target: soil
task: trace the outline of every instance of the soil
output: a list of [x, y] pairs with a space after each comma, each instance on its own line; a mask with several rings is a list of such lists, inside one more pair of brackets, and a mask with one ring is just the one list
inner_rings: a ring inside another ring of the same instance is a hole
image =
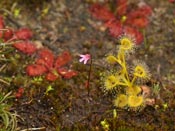
[[[6, 6], [0, 11], [7, 13], [5, 21], [8, 25], [15, 28], [24, 27], [30, 28], [35, 33], [33, 40], [38, 42], [52, 50], [56, 54], [68, 49], [73, 57], [73, 64], [70, 66], [79, 72], [78, 76], [69, 80], [58, 81], [58, 86], [54, 87], [54, 91], [49, 93], [48, 95], [44, 95], [45, 89], [40, 88], [36, 89], [26, 89], [31, 93], [27, 93], [21, 98], [15, 100], [13, 108], [20, 117], [18, 121], [18, 126], [17, 130], [21, 130], [31, 128], [37, 128], [43, 131], [101, 131], [102, 129], [100, 122], [106, 119], [109, 123], [112, 131], [121, 131], [140, 130], [147, 131], [171, 131], [175, 130], [175, 118], [175, 104], [174, 100], [175, 96], [175, 42], [175, 24], [173, 21], [175, 18], [174, 9], [175, 5], [167, 1], [151, 0], [145, 1], [154, 9], [153, 14], [150, 18], [150, 23], [145, 32], [145, 43], [138, 48], [133, 56], [131, 56], [130, 60], [139, 59], [144, 60], [149, 67], [152, 75], [151, 79], [146, 85], [151, 86], [158, 83], [160, 87], [160, 93], [156, 100], [157, 107], [153, 106], [147, 106], [142, 110], [137, 112], [119, 109], [117, 109], [117, 119], [113, 119], [113, 109], [115, 109], [112, 102], [112, 96], [105, 95], [101, 88], [102, 85], [99, 74], [106, 68], [106, 64], [104, 60], [106, 55], [110, 53], [114, 53], [116, 48], [117, 39], [113, 38], [101, 27], [102, 23], [92, 18], [88, 10], [91, 3], [85, 0], [52, 0], [42, 2], [42, 4], [34, 3], [27, 5], [24, 3], [16, 3], [15, 8], [21, 8], [20, 14], [16, 17], [14, 17], [12, 6], [14, 3], [6, 7], [10, 12], [5, 11]], [[78, 62], [79, 58], [78, 54], [84, 54], [86, 53], [90, 53], [93, 59], [90, 86], [90, 91], [89, 96], [85, 83], [87, 80], [90, 64], [84, 65]], [[133, 3], [137, 4], [138, 0], [134, 0]], [[48, 12], [44, 13], [44, 9], [48, 9]], [[168, 108], [164, 108], [165, 104], [167, 104]]]

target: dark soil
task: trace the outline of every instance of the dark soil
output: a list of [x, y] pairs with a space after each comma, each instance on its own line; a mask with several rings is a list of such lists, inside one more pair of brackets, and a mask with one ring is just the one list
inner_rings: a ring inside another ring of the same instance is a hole
[[[142, 45], [137, 49], [135, 54], [130, 58], [144, 60], [149, 66], [152, 78], [147, 84], [151, 86], [158, 83], [161, 88], [160, 95], [156, 100], [157, 109], [155, 106], [148, 106], [138, 112], [117, 109], [118, 116], [117, 119], [113, 119], [113, 109], [115, 109], [112, 103], [112, 96], [106, 95], [102, 92], [100, 88], [102, 85], [99, 74], [106, 68], [104, 61], [105, 55], [111, 52], [115, 52], [117, 40], [111, 37], [107, 32], [100, 29], [100, 21], [97, 21], [91, 17], [88, 8], [91, 3], [84, 0], [51, 0], [49, 1], [45, 1], [39, 5], [35, 2], [27, 5], [24, 3], [16, 3], [16, 7], [21, 9], [19, 16], [15, 18], [13, 14], [12, 4], [11, 2], [7, 8], [11, 12], [9, 14], [5, 9], [6, 7], [2, 8], [1, 13], [7, 13], [5, 21], [10, 26], [16, 28], [23, 27], [27, 27], [32, 29], [35, 35], [33, 40], [41, 43], [45, 46], [52, 50], [53, 50], [56, 55], [65, 50], [69, 50], [73, 57], [72, 68], [79, 71], [79, 75], [69, 80], [58, 81], [58, 86], [54, 87], [54, 91], [51, 91], [48, 95], [44, 95], [46, 89], [42, 88], [34, 89], [33, 88], [27, 89], [23, 97], [15, 101], [13, 108], [20, 117], [18, 121], [18, 130], [30, 128], [43, 128], [43, 131], [101, 131], [102, 129], [100, 122], [105, 119], [109, 122], [112, 131], [128, 131], [132, 130], [145, 131], [175, 131], [175, 109], [175, 104], [174, 100], [175, 96], [175, 42], [175, 24], [173, 21], [175, 18], [174, 10], [175, 4], [172, 4], [167, 1], [151, 0], [146, 1], [150, 6], [154, 8], [154, 13], [150, 19], [151, 23], [146, 29], [146, 43]], [[87, 79], [89, 69], [89, 65], [84, 65], [78, 62], [79, 56], [77, 55], [87, 53], [92, 54], [93, 62], [90, 85], [90, 92], [89, 97], [85, 83]], [[48, 8], [48, 13], [44, 14], [42, 10]], [[168, 108], [164, 108], [164, 104], [168, 104]], [[135, 0], [132, 3], [136, 3], [139, 1]]]

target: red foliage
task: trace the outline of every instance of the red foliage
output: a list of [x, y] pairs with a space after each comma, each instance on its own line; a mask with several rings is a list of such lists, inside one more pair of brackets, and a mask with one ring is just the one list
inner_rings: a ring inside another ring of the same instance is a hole
[[[69, 63], [72, 59], [72, 58], [69, 52], [67, 51], [65, 51], [61, 54], [55, 59], [55, 57], [52, 51], [48, 49], [44, 48], [43, 48], [36, 53], [38, 53], [38, 57], [35, 62], [34, 64], [29, 65], [26, 67], [26, 71], [27, 75], [32, 76], [38, 76], [46, 74], [45, 76], [46, 80], [50, 81], [54, 81], [61, 76], [62, 76], [67, 79], [77, 75], [77, 72], [76, 72], [72, 70], [66, 70], [66, 72], [62, 73], [64, 72], [60, 73], [58, 69]], [[29, 39], [32, 38], [33, 34], [31, 30], [27, 28], [22, 28], [14, 32], [13, 31], [13, 30], [9, 28], [5, 28], [4, 30], [4, 21], [2, 17], [0, 15], [0, 39], [1, 39], [7, 43], [12, 41], [19, 40], [23, 40], [19, 42], [14, 42], [14, 44], [12, 46], [23, 53], [30, 55], [36, 52], [37, 50], [36, 46], [31, 41], [30, 43]], [[21, 88], [16, 94], [16, 98], [20, 98], [22, 93], [23, 93]]]
[[13, 31], [13, 30], [9, 28], [5, 28], [4, 20], [2, 16], [0, 16], [0, 30], [1, 28], [0, 33], [0, 39], [1, 37], [4, 41], [8, 41], [8, 42], [16, 40], [30, 40], [28, 39], [32, 38], [33, 34], [31, 30], [27, 28], [22, 28], [14, 32]]
[[144, 5], [142, 6], [136, 10], [133, 10], [127, 14], [127, 15], [129, 19], [133, 19], [139, 17], [144, 18], [142, 17], [146, 17], [146, 18], [152, 14], [152, 10], [150, 6], [146, 5]]
[[6, 29], [1, 30], [3, 29], [0, 29], [0, 38], [5, 41], [6, 41], [12, 38], [13, 36], [13, 30], [9, 28], [4, 28]]
[[126, 14], [127, 10], [127, 0], [116, 0], [117, 10], [117, 15], [121, 16]]
[[171, 3], [175, 3], [175, 0], [167, 0]]
[[14, 37], [14, 39], [21, 40], [27, 40], [31, 38], [32, 38], [33, 34], [31, 30], [27, 28], [23, 28], [19, 29], [19, 30], [15, 32]]
[[65, 68], [59, 68], [58, 71], [59, 74], [65, 78], [68, 79], [72, 78], [72, 77], [77, 75], [79, 73], [77, 71], [69, 70]]
[[9, 28], [6, 28], [8, 29], [4, 31], [3, 34], [3, 39], [6, 41], [12, 38], [13, 36], [13, 30]]
[[[59, 74], [63, 77], [68, 79], [72, 77], [77, 75], [77, 72], [76, 72], [72, 70], [64, 70], [66, 69], [62, 70], [64, 68], [60, 68], [62, 67], [68, 63], [72, 58], [69, 52], [67, 51], [65, 51], [55, 59], [54, 55], [50, 50], [46, 49], [43, 49], [39, 51], [39, 58], [37, 59], [35, 64], [33, 65], [28, 66], [26, 70], [28, 75], [31, 76], [35, 76], [42, 75], [47, 72], [48, 72], [45, 77], [47, 81], [55, 81], [58, 77], [59, 79]], [[37, 68], [41, 68], [41, 70], [39, 69]]]
[[148, 15], [149, 17], [152, 13], [152, 10], [150, 6], [146, 5], [143, 5], [139, 7], [135, 10], [129, 10], [127, 2], [129, 2], [126, 0], [116, 0], [116, 6], [117, 4], [116, 11], [116, 16], [109, 10], [104, 6], [97, 4], [95, 4], [90, 7], [90, 11], [92, 15], [93, 16], [98, 19], [101, 20], [105, 21], [105, 28], [106, 26], [109, 30], [110, 35], [117, 38], [123, 34], [127, 34], [135, 37], [137, 44], [139, 44], [143, 41], [143, 37], [141, 33], [137, 30], [147, 27], [147, 26], [149, 24]]
[[98, 20], [107, 21], [111, 19], [115, 18], [114, 14], [107, 8], [106, 7], [101, 5], [97, 3], [95, 4], [94, 4], [90, 7], [90, 11], [93, 17], [97, 18]]
[[18, 88], [18, 90], [15, 95], [15, 96], [17, 99], [21, 98], [24, 92], [24, 88], [23, 87], [19, 87], [21, 88]]
[[64, 51], [61, 55], [57, 57], [55, 62], [54, 65], [55, 68], [59, 68], [64, 65], [68, 63], [70, 61], [71, 61], [72, 58], [69, 52], [68, 51]]
[[4, 20], [2, 16], [0, 16], [0, 29], [3, 29], [4, 27]]
[[17, 92], [15, 95], [15, 96], [17, 99], [21, 98], [22, 94], [21, 94]]
[[136, 44], [140, 44], [143, 40], [143, 35], [137, 30], [131, 27], [127, 26], [124, 27], [124, 32], [127, 34], [132, 34], [132, 35], [135, 39], [136, 40]]
[[147, 5], [144, 5], [142, 6], [137, 10], [143, 13], [141, 14], [145, 16], [147, 17], [151, 15], [152, 13], [153, 12], [151, 7]]
[[31, 64], [33, 65], [28, 65], [26, 69], [27, 74], [30, 76], [37, 76], [42, 75], [48, 71], [46, 67], [41, 65], [35, 64]]
[[143, 17], [136, 17], [138, 18], [131, 19], [127, 19], [126, 22], [127, 25], [132, 25], [133, 27], [140, 28], [144, 28], [148, 26], [149, 22], [147, 18]]
[[109, 27], [109, 33], [114, 37], [118, 38], [123, 32], [123, 28], [121, 22], [117, 20], [113, 19], [114, 20], [111, 20], [105, 23], [105, 25], [108, 29]]
[[54, 81], [59, 77], [57, 73], [57, 75], [52, 72], [49, 72], [46, 76], [46, 80], [50, 81]]
[[26, 41], [22, 42], [18, 42], [13, 44], [14, 47], [20, 51], [26, 54], [32, 55], [30, 54], [32, 54], [37, 50], [34, 44], [30, 42]]
[[49, 50], [44, 48], [40, 50], [39, 53], [39, 59], [37, 59], [36, 63], [39, 64], [43, 65], [47, 67], [49, 69], [53, 67], [54, 59], [54, 54]]

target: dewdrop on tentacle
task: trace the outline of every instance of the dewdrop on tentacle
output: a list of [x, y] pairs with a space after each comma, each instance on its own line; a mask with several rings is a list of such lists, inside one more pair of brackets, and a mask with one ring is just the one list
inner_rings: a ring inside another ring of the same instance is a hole
[[126, 53], [130, 52], [128, 53], [133, 52], [134, 52], [135, 47], [136, 49], [136, 44], [135, 40], [132, 36], [126, 34], [122, 35], [119, 39], [119, 41], [120, 45], [119, 50], [125, 51]]
[[104, 78], [104, 90], [107, 91], [111, 91], [115, 89], [119, 82], [119, 80], [115, 75], [111, 74], [107, 76]]
[[141, 93], [142, 90], [140, 86], [133, 85], [135, 86], [131, 87], [126, 87], [125, 91], [126, 89], [125, 93], [126, 92], [127, 95], [139, 95], [137, 94]]
[[127, 95], [123, 94], [118, 94], [116, 98], [115, 98], [113, 102], [114, 104], [114, 106], [121, 108], [125, 108], [123, 107], [127, 106], [128, 102], [128, 98]]
[[132, 110], [136, 111], [141, 109], [145, 106], [145, 102], [144, 97], [140, 95], [140, 96], [135, 95], [132, 95], [128, 96], [128, 107]]
[[134, 71], [132, 71], [134, 76], [138, 78], [138, 79], [142, 81], [146, 81], [150, 79], [151, 75], [149, 71], [148, 67], [144, 62], [140, 61], [136, 61], [135, 60], [134, 65], [132, 69]]

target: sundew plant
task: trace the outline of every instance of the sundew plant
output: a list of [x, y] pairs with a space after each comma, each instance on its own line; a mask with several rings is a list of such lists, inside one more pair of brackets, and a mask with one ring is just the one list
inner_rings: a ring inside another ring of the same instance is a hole
[[144, 93], [145, 89], [143, 88], [148, 88], [148, 89], [145, 90], [149, 90], [149, 88], [148, 87], [144, 86], [143, 87], [144, 83], [150, 79], [151, 75], [148, 69], [148, 66], [142, 61], [138, 60], [134, 60], [133, 65], [130, 65], [127, 60], [127, 57], [129, 57], [129, 55], [135, 51], [136, 46], [135, 42], [133, 38], [127, 35], [123, 35], [119, 40], [120, 45], [118, 46], [117, 51], [118, 49], [117, 55], [108, 55], [106, 59], [107, 63], [111, 65], [110, 71], [105, 72], [102, 76], [103, 88], [104, 92], [115, 94], [114, 104], [116, 107], [135, 110], [143, 109], [143, 107], [148, 103], [146, 102], [150, 101], [149, 94], [151, 92]]

